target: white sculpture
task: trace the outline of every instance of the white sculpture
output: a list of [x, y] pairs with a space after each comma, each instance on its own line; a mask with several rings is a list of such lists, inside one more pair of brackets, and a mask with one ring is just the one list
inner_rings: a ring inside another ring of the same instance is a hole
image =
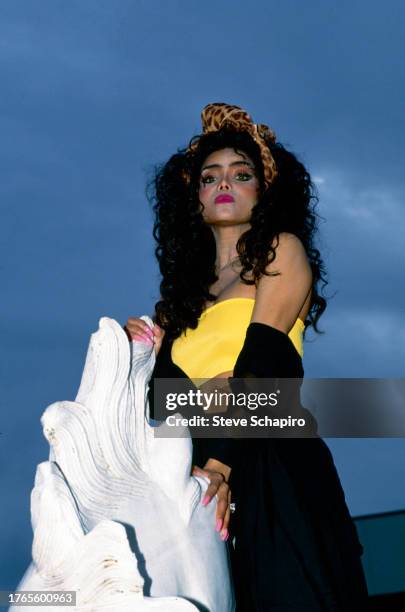
[[[148, 384], [155, 362], [154, 348], [140, 342], [129, 343], [126, 334], [116, 320], [101, 318], [98, 330], [91, 338], [81, 382], [75, 402], [59, 402], [48, 406], [41, 419], [44, 433], [50, 444], [50, 460], [38, 466], [31, 501], [32, 522], [34, 534], [32, 561], [17, 590], [77, 591], [76, 611], [103, 610], [141, 612], [152, 609], [168, 612], [233, 612], [234, 601], [226, 546], [214, 530], [215, 502], [203, 507], [200, 501], [207, 487], [207, 480], [190, 476], [192, 448], [191, 437], [154, 438], [154, 423], [150, 421], [147, 397]], [[23, 606], [21, 612], [38, 608]], [[61, 606], [47, 607], [60, 612]], [[144, 315], [144, 320], [152, 326], [152, 321]], [[15, 612], [21, 609], [16, 605], [11, 608]]]

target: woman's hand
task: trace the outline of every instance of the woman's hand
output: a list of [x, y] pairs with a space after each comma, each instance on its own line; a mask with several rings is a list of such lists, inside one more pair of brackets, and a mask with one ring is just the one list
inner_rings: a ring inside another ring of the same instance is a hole
[[216, 531], [220, 532], [220, 536], [223, 541], [227, 540], [229, 536], [228, 530], [230, 517], [231, 491], [227, 482], [232, 468], [214, 459], [209, 459], [203, 469], [196, 466], [193, 467], [192, 475], [205, 477], [209, 479], [210, 483], [207, 489], [206, 494], [202, 501], [202, 505], [207, 505], [216, 494], [217, 499], [216, 520]]
[[149, 347], [154, 345], [156, 357], [160, 349], [164, 337], [165, 331], [156, 324], [151, 328], [143, 319], [139, 318], [130, 317], [124, 327], [130, 340], [133, 341], [145, 342]]

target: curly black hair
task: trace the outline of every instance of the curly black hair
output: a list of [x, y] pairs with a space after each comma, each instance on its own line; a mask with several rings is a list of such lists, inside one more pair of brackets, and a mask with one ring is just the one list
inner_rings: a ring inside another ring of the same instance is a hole
[[[310, 175], [301, 162], [279, 142], [267, 142], [276, 164], [278, 175], [269, 188], [265, 188], [263, 166], [259, 147], [247, 132], [233, 130], [226, 127], [218, 131], [202, 135], [199, 139], [197, 148], [191, 156], [186, 149], [180, 149], [164, 165], [157, 167], [153, 181], [149, 186], [148, 193], [155, 217], [153, 235], [157, 243], [155, 251], [162, 277], [160, 285], [161, 298], [155, 305], [154, 321], [164, 329], [169, 338], [175, 339], [188, 327], [194, 329], [207, 301], [213, 301], [217, 298], [208, 289], [218, 278], [215, 271], [216, 247], [213, 234], [209, 226], [204, 222], [202, 214], [203, 206], [199, 200], [200, 173], [203, 162], [212, 152], [225, 148], [232, 148], [249, 156], [254, 163], [259, 183], [259, 198], [252, 211], [249, 229], [240, 236], [236, 246], [242, 267], [240, 274], [241, 281], [247, 284], [257, 284], [258, 279], [266, 272], [266, 267], [275, 257], [274, 241], [278, 242], [280, 232], [289, 232], [298, 237], [304, 246], [313, 274], [313, 281], [311, 305], [305, 324], [305, 331], [310, 325], [320, 334], [317, 323], [326, 306], [326, 300], [318, 293], [318, 286], [322, 281], [322, 289], [327, 285], [326, 274], [319, 250], [313, 245], [319, 217], [315, 211], [318, 200]], [[249, 271], [251, 279], [244, 278]]]

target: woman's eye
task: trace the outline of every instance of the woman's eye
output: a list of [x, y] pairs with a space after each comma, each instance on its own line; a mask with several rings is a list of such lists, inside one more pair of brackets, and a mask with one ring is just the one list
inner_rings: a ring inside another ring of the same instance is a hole
[[[238, 172], [238, 173], [234, 175], [235, 179], [239, 181], [249, 181], [253, 176], [251, 173], [247, 172]], [[201, 177], [201, 183], [204, 184], [210, 184], [214, 182], [217, 178], [216, 176], [207, 174]]]
[[215, 179], [215, 177], [211, 175], [206, 175], [202, 177], [201, 178], [201, 183], [203, 184], [207, 184], [212, 183]]
[[244, 172], [239, 172], [236, 176], [236, 177], [238, 180], [247, 181], [251, 179], [252, 178], [252, 174]]

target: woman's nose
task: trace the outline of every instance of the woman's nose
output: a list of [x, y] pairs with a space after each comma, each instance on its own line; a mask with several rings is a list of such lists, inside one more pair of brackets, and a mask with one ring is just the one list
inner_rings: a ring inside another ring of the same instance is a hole
[[223, 176], [219, 183], [219, 188], [222, 190], [229, 190], [230, 188], [230, 183], [227, 177], [225, 176]]

